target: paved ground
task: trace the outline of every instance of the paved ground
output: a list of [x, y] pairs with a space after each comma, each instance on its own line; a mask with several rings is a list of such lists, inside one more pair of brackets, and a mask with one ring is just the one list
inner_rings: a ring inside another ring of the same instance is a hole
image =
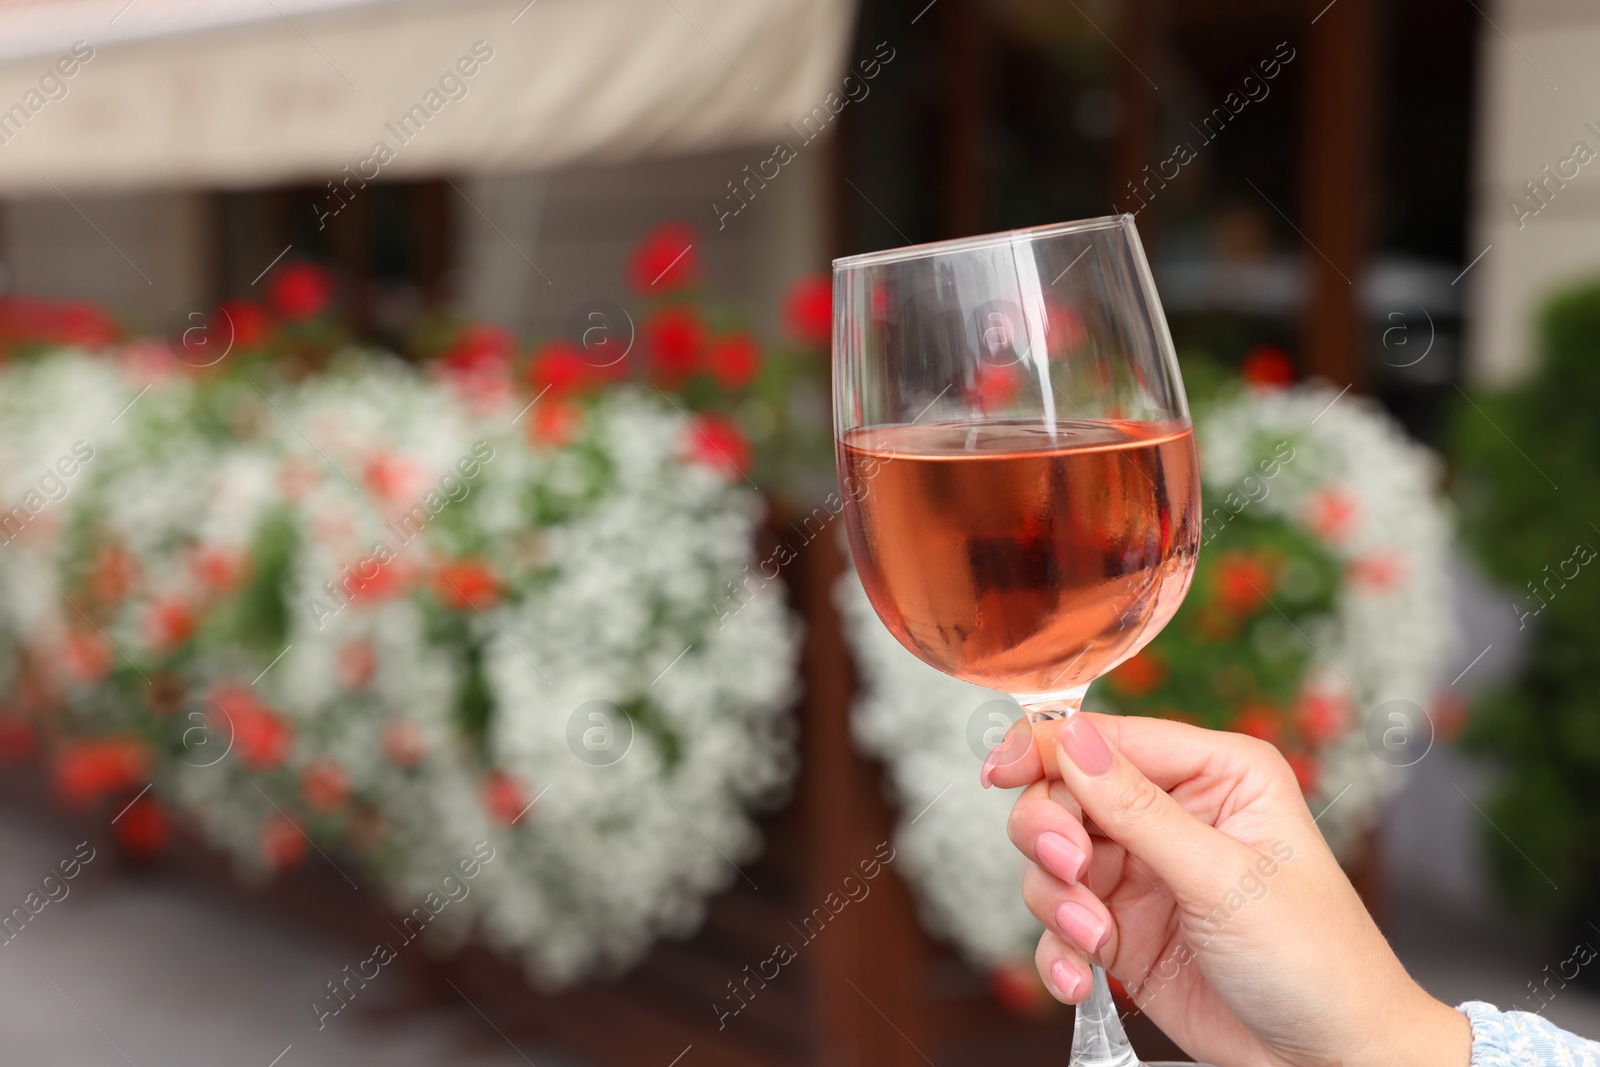
[[[455, 1010], [410, 1001], [401, 976], [392, 989], [378, 988], [358, 1013], [359, 1002], [319, 1033], [305, 1003], [324, 981], [350, 961], [347, 948], [173, 876], [119, 871], [102, 856], [87, 866], [61, 902], [48, 904], [11, 942], [0, 947], [0, 1063], [39, 1067], [323, 1067], [436, 1067], [459, 1064], [468, 1067], [573, 1067], [575, 1060], [558, 1050], [527, 1044], [515, 1049], [467, 1004]], [[1564, 947], [1546, 939], [1528, 940], [1495, 925], [1442, 907], [1435, 900], [1402, 896], [1391, 905], [1396, 946], [1413, 975], [1447, 1002], [1481, 998], [1507, 1006], [1530, 1006], [1526, 984], [1566, 956]], [[15, 810], [0, 805], [0, 904], [18, 904], [74, 846], [61, 827], [40, 825]], [[1571, 987], [1558, 992], [1545, 1014], [1577, 1032], [1600, 1036], [1600, 996]]]
[[[347, 948], [173, 876], [116, 870], [108, 856], [89, 863], [59, 902], [47, 904], [0, 952], [0, 1064], [19, 1067], [368, 1067], [527, 1067], [572, 1067], [574, 1060], [556, 1051], [527, 1044], [516, 1050], [467, 1004], [453, 1009], [409, 1003], [401, 974], [389, 989], [374, 981], [369, 1002], [357, 1001], [319, 1033], [307, 1001], [353, 958]], [[72, 856], [74, 842], [60, 826], [45, 825], [0, 805], [0, 911], [18, 905], [61, 860]]]

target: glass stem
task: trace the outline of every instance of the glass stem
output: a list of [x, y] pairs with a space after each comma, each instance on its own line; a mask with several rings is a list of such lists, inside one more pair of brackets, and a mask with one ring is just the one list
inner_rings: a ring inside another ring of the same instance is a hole
[[1014, 698], [1025, 711], [1031, 723], [1065, 719], [1080, 710], [1088, 688], [1086, 684], [1074, 688], [1039, 694], [1012, 694]]
[[[1091, 988], [1088, 998], [1076, 1008], [1073, 1040], [1069, 1067], [1140, 1067], [1140, 1061], [1131, 1048], [1111, 994], [1105, 970], [1097, 964], [1091, 964]], [[1079, 711], [1088, 686], [1058, 692], [1016, 697], [1032, 724], [1065, 719]]]
[[1106, 973], [1099, 965], [1091, 965], [1092, 987], [1089, 997], [1076, 1008], [1070, 1067], [1139, 1067], [1140, 1062], [1130, 1045], [1110, 991]]

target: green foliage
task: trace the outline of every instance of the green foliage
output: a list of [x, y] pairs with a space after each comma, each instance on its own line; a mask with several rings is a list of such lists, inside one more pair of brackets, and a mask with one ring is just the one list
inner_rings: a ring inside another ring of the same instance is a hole
[[464, 663], [464, 668], [456, 705], [457, 720], [466, 735], [474, 740], [481, 749], [487, 749], [485, 738], [494, 712], [495, 696], [485, 668], [483, 642], [469, 639], [459, 647]]
[[1464, 530], [1490, 573], [1511, 587], [1513, 597], [1504, 609], [1531, 630], [1527, 662], [1513, 683], [1479, 703], [1465, 739], [1470, 748], [1492, 756], [1506, 773], [1486, 812], [1498, 830], [1485, 826], [1484, 838], [1500, 888], [1521, 913], [1569, 919], [1592, 913], [1600, 886], [1600, 692], [1594, 681], [1594, 664], [1600, 656], [1600, 564], [1585, 564], [1600, 544], [1600, 389], [1600, 282], [1562, 293], [1548, 305], [1540, 323], [1541, 368], [1533, 378], [1512, 389], [1491, 395], [1475, 395], [1456, 409], [1453, 430]]
[[287, 640], [289, 625], [289, 608], [286, 589], [289, 571], [299, 547], [298, 536], [292, 518], [285, 513], [266, 520], [257, 534], [250, 554], [255, 566], [241, 594], [231, 621], [238, 642], [258, 653], [274, 656]]

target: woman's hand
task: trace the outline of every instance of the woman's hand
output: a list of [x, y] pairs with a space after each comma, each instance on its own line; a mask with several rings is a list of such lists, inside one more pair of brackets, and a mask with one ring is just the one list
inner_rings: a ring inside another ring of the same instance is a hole
[[1058, 999], [1077, 1004], [1089, 992], [1088, 958], [1102, 964], [1151, 1018], [1189, 1054], [1218, 1065], [1341, 1065], [1345, 1067], [1467, 1067], [1472, 1037], [1466, 1017], [1427, 995], [1405, 972], [1322, 839], [1288, 765], [1272, 745], [1254, 739], [1160, 720], [1079, 714], [1062, 721], [1017, 725], [984, 765], [985, 784], [1026, 787], [1014, 807], [1007, 830], [1028, 861], [1022, 884], [1026, 905], [1046, 927], [1035, 956], [1039, 972]]

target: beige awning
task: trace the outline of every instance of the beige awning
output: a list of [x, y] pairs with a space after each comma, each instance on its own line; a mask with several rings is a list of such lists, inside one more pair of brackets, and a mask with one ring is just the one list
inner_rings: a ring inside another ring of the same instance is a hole
[[295, 180], [541, 169], [582, 161], [618, 160], [796, 137], [787, 124], [815, 111], [840, 84], [854, 12], [851, 0], [145, 0], [0, 0], [0, 193], [166, 186], [251, 186]]

